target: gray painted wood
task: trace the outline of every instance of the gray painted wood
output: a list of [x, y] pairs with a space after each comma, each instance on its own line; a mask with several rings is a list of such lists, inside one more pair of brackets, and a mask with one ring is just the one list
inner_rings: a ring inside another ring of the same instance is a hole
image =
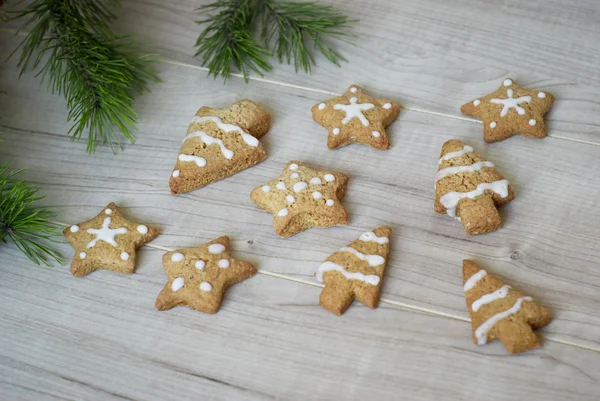
[[[0, 64], [0, 129], [5, 142], [0, 148], [0, 159], [28, 169], [22, 176], [38, 184], [59, 221], [73, 223], [89, 218], [110, 201], [117, 202], [131, 218], [161, 227], [162, 232], [154, 244], [170, 247], [195, 246], [225, 233], [232, 237], [234, 257], [255, 262], [260, 268], [311, 282], [315, 267], [335, 249], [355, 239], [362, 231], [386, 223], [394, 227], [391, 257], [384, 282], [384, 298], [462, 318], [468, 317], [461, 288], [461, 260], [469, 256], [551, 309], [556, 318], [542, 333], [550, 338], [575, 345], [544, 341], [542, 349], [510, 358], [499, 342], [480, 348], [472, 343], [469, 323], [385, 304], [375, 311], [354, 304], [341, 319], [318, 307], [318, 288], [262, 275], [231, 288], [218, 315], [209, 316], [182, 308], [166, 312], [154, 311], [153, 303], [165, 280], [158, 249], [142, 248], [137, 273], [127, 277], [102, 270], [79, 280], [69, 275], [68, 265], [34, 269], [12, 246], [0, 247], [0, 394], [7, 399], [230, 399], [467, 399], [514, 399], [534, 395], [548, 400], [595, 399], [600, 389], [600, 353], [587, 348], [600, 348], [600, 278], [597, 267], [600, 218], [598, 214], [600, 146], [553, 138], [539, 141], [518, 137], [490, 146], [481, 142], [481, 125], [441, 115], [405, 110], [391, 128], [392, 149], [384, 153], [357, 145], [329, 152], [324, 130], [312, 121], [309, 107], [327, 97], [313, 90], [341, 91], [356, 78], [374, 94], [385, 94], [432, 112], [454, 113], [463, 100], [492, 89], [507, 72], [524, 84], [541, 85], [563, 95], [551, 114], [552, 133], [598, 143], [593, 88], [579, 77], [595, 78], [584, 62], [572, 56], [588, 42], [564, 49], [564, 60], [553, 70], [538, 65], [542, 59], [555, 60], [544, 45], [535, 47], [533, 61], [516, 58], [502, 66], [493, 56], [483, 60], [475, 50], [501, 28], [485, 11], [492, 3], [443, 5], [438, 10], [403, 1], [391, 4], [376, 2], [361, 19], [361, 39], [351, 52], [351, 63], [341, 70], [321, 64], [312, 78], [291, 74], [288, 68], [277, 67], [272, 77], [285, 85], [232, 79], [226, 86], [189, 67], [160, 64], [163, 82], [137, 101], [140, 130], [137, 143], [115, 157], [107, 148], [88, 158], [83, 141], [73, 144], [66, 139], [65, 100], [47, 93], [31, 75], [17, 81], [14, 63]], [[274, 126], [263, 140], [270, 157], [258, 166], [203, 189], [177, 197], [169, 195], [168, 178], [190, 117], [202, 105], [221, 107], [246, 96], [264, 104], [273, 113]], [[441, 144], [452, 137], [467, 141], [498, 166], [514, 186], [518, 198], [500, 211], [506, 224], [499, 232], [468, 239], [457, 221], [433, 213], [433, 180]], [[247, 196], [252, 188], [278, 175], [284, 163], [293, 158], [350, 174], [351, 182], [344, 202], [350, 212], [350, 226], [324, 230], [312, 229], [284, 241], [272, 232], [271, 216], [255, 207]], [[172, 59], [184, 61], [197, 31], [187, 1], [166, 2], [127, 1], [120, 13], [119, 27], [138, 33]], [[486, 29], [465, 46], [465, 53], [457, 56], [458, 39], [442, 38], [458, 22], [470, 28], [479, 14]], [[571, 21], [568, 31], [582, 35], [587, 15], [580, 10], [594, 5], [555, 3], [566, 9], [555, 22]], [[534, 27], [553, 47], [556, 33], [549, 29], [550, 14], [534, 2]], [[512, 16], [520, 23], [532, 17], [520, 10], [503, 9], [495, 16], [500, 23]], [[443, 10], [446, 16], [435, 36], [423, 36], [418, 24], [430, 27]], [[424, 53], [409, 69], [409, 47], [417, 52], [419, 43]], [[375, 61], [376, 43], [388, 50], [383, 64]], [[346, 2], [349, 14], [359, 14], [360, 2]], [[15, 41], [2, 34], [2, 49], [13, 47]], [[509, 45], [496, 50], [509, 59]], [[59, 247], [67, 257], [73, 252], [64, 244]], [[399, 39], [381, 44], [387, 34]], [[290, 88], [288, 82], [314, 90]], [[562, 72], [572, 67], [571, 79]]]

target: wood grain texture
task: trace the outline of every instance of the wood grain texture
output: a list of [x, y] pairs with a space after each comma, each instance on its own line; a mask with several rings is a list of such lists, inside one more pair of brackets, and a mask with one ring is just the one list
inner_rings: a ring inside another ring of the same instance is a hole
[[[136, 102], [140, 123], [137, 143], [116, 156], [103, 147], [93, 158], [86, 155], [84, 142], [73, 144], [66, 139], [65, 100], [47, 93], [31, 75], [18, 81], [14, 63], [0, 64], [0, 129], [3, 133], [0, 159], [28, 169], [22, 176], [38, 184], [48, 196], [43, 202], [57, 211], [56, 220], [73, 223], [87, 219], [112, 200], [132, 219], [161, 227], [162, 233], [154, 243], [169, 247], [196, 246], [225, 233], [232, 236], [233, 256], [254, 262], [261, 268], [310, 281], [317, 265], [334, 250], [356, 238], [361, 233], [382, 224], [393, 225], [392, 251], [383, 286], [384, 298], [467, 318], [461, 286], [461, 260], [470, 257], [551, 309], [556, 320], [543, 331], [546, 335], [584, 346], [600, 347], [600, 273], [598, 269], [600, 224], [598, 212], [600, 147], [551, 138], [540, 141], [517, 137], [498, 144], [484, 145], [479, 124], [406, 110], [390, 128], [392, 148], [385, 153], [357, 145], [329, 152], [324, 130], [312, 121], [309, 108], [328, 96], [280, 85], [232, 80], [225, 86], [190, 68], [161, 64], [162, 83]], [[340, 319], [318, 307], [318, 288], [260, 275], [230, 289], [219, 315], [209, 316], [181, 308], [157, 313], [152, 305], [165, 280], [160, 261], [162, 252], [146, 248], [140, 251], [137, 275], [124, 276], [104, 271], [79, 279], [71, 277], [66, 266], [49, 269], [34, 269], [13, 247], [1, 246], [0, 262], [0, 398], [15, 399], [236, 399], [398, 399], [516, 399], [534, 395], [549, 400], [598, 398], [600, 353], [547, 341], [540, 350], [510, 358], [499, 342], [480, 348], [472, 343], [469, 323], [403, 310], [384, 304], [376, 312], [356, 304]], [[273, 114], [274, 126], [262, 141], [270, 157], [259, 165], [195, 192], [175, 197], [169, 195], [168, 178], [190, 118], [201, 105], [221, 107], [246, 96], [266, 106]], [[515, 188], [517, 199], [501, 210], [505, 226], [491, 235], [467, 238], [457, 221], [433, 213], [433, 181], [442, 142], [453, 137], [466, 141], [495, 163]], [[350, 226], [324, 230], [314, 228], [284, 241], [272, 232], [272, 216], [258, 209], [247, 197], [252, 188], [279, 175], [282, 165], [293, 158], [321, 168], [337, 169], [350, 175], [349, 190], [344, 202], [350, 213]], [[182, 44], [178, 19], [194, 19], [179, 8], [190, 6], [188, 0], [175, 2], [127, 1], [120, 17], [148, 38], [169, 29], [175, 54]], [[349, 74], [340, 91], [352, 80], [350, 72], [322, 66], [312, 80], [279, 67], [274, 75], [317, 88], [340, 74]], [[390, 66], [372, 70], [369, 58], [351, 61], [372, 72], [361, 75], [366, 90], [394, 94], [382, 73], [396, 73]], [[441, 64], [464, 66], [451, 50], [436, 56]], [[464, 74], [464, 86], [480, 87], [479, 75]], [[447, 104], [432, 87], [420, 97]], [[580, 91], [572, 85], [573, 105], [594, 90]], [[386, 11], [376, 1], [366, 21]], [[10, 48], [15, 40], [0, 36], [1, 49]], [[389, 6], [406, 10], [416, 6], [401, 1]], [[359, 10], [358, 2], [347, 2], [349, 11]], [[455, 77], [438, 82], [451, 88]], [[363, 28], [372, 35], [381, 35], [370, 25]], [[72, 256], [69, 246], [59, 246], [65, 255]], [[572, 108], [565, 121], [576, 121]], [[390, 61], [404, 62], [398, 52]]]

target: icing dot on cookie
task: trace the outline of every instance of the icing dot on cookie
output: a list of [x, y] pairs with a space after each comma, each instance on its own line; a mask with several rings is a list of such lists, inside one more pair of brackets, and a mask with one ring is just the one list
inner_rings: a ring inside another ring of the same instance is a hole
[[206, 282], [202, 282], [200, 285], [200, 290], [204, 291], [205, 292], [210, 292], [212, 289], [212, 285], [210, 283]]
[[315, 185], [321, 185], [322, 183], [321, 179], [318, 177], [314, 177], [310, 180], [310, 184]]
[[79, 231], [79, 226], [75, 225], [74, 225], [70, 227], [70, 231], [73, 233], [75, 233]]
[[331, 174], [325, 174], [324, 177], [326, 181], [331, 182], [335, 181], [335, 176]]
[[137, 231], [141, 234], [147, 234], [148, 232], [148, 227], [144, 225], [138, 225], [137, 227]]
[[87, 253], [85, 252], [81, 252], [79, 255], [80, 259], [85, 259], [87, 257]]
[[298, 193], [299, 192], [307, 188], [308, 186], [309, 185], [302, 181], [294, 184], [293, 187], [294, 192]]
[[320, 199], [321, 197], [322, 199], [322, 193], [321, 193], [317, 191], [316, 191], [312, 193], [313, 198], [316, 200]]
[[129, 253], [125, 252], [122, 252], [120, 256], [122, 260], [126, 261], [129, 260], [130, 256]]
[[172, 176], [175, 177], [175, 178], [180, 176], [180, 170], [175, 170], [172, 172]]
[[510, 79], [506, 79], [505, 81], [504, 79], [503, 85], [506, 86], [511, 86], [513, 83], [514, 82]]
[[318, 109], [321, 110], [325, 109], [326, 108], [326, 104], [325, 103], [321, 103], [318, 105]]
[[529, 121], [529, 125], [531, 126], [535, 126], [537, 123], [535, 119], [530, 119]]
[[481, 102], [478, 98], [477, 100], [476, 100], [473, 102], [474, 106], [479, 106]]
[[540, 98], [546, 98], [546, 93], [544, 92], [539, 92], [537, 96]]
[[295, 178], [293, 179], [299, 178], [299, 174], [297, 173], [293, 173], [291, 176], [291, 178]]
[[287, 189], [284, 182], [278, 182], [276, 186], [277, 189], [281, 190], [285, 190]]
[[356, 93], [357, 92], [357, 88], [353, 87], [349, 90], [353, 93]]
[[176, 292], [180, 290], [184, 285], [184, 278], [182, 277], [178, 277], [173, 280], [172, 285], [171, 287], [173, 292]]
[[292, 170], [297, 170], [299, 166], [297, 165], [299, 164], [294, 163], [292, 164], [288, 167]]
[[291, 204], [295, 203], [295, 198], [291, 195], [287, 195], [286, 198], [287, 201]]
[[497, 125], [497, 123], [495, 122], [491, 122], [490, 125], [491, 128], [495, 128]]
[[184, 260], [184, 255], [181, 253], [177, 252], [171, 255], [173, 256], [171, 258], [172, 262], [180, 262]]
[[110, 209], [106, 209], [105, 212], [106, 215], [111, 215], [113, 211]]
[[338, 135], [340, 133], [340, 129], [338, 128], [334, 128], [332, 131], [332, 132], [334, 135]]
[[229, 268], [230, 266], [230, 261], [227, 259], [220, 259], [218, 263], [219, 268]]
[[379, 133], [381, 132], [375, 131], [373, 133], [372, 131], [372, 136], [376, 138], [380, 137], [381, 134]]
[[268, 193], [270, 191], [271, 187], [267, 185], [263, 186], [261, 187], [263, 188], [261, 188], [263, 192]]
[[332, 206], [334, 205], [334, 201], [331, 199], [329, 199], [326, 201], [326, 205], [331, 207]]
[[208, 251], [213, 254], [219, 254], [225, 251], [225, 246], [221, 244], [213, 244], [208, 247]]
[[288, 209], [286, 208], [282, 208], [284, 209], [279, 210], [277, 214], [279, 217], [283, 217], [288, 215]]
[[385, 103], [383, 106], [384, 109], [390, 109], [392, 107], [391, 103]]
[[195, 262], [195, 268], [199, 270], [202, 270], [205, 266], [206, 265], [204, 261], [203, 260], [199, 260]]

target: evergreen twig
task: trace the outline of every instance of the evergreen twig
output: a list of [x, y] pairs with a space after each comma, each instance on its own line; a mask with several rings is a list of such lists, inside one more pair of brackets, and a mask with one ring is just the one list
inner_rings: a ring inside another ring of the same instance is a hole
[[62, 264], [61, 255], [44, 242], [58, 242], [56, 238], [60, 235], [60, 229], [48, 221], [52, 214], [50, 210], [44, 208], [40, 209], [35, 208], [35, 203], [45, 197], [37, 195], [38, 190], [32, 185], [22, 180], [16, 180], [15, 176], [22, 171], [11, 171], [7, 162], [0, 166], [0, 242], [7, 243], [9, 239], [32, 261], [38, 265], [42, 263], [49, 266], [52, 259]]
[[[232, 66], [242, 73], [246, 81], [251, 71], [262, 75], [272, 69], [268, 61], [269, 56], [276, 56], [280, 62], [294, 63], [297, 72], [300, 68], [308, 74], [315, 64], [314, 51], [320, 52], [331, 62], [339, 66], [346, 59], [329, 45], [328, 39], [333, 37], [342, 38], [348, 35], [347, 31], [353, 21], [330, 6], [320, 4], [314, 1], [292, 2], [277, 0], [217, 0], [198, 9], [202, 14], [219, 11], [196, 23], [208, 25], [199, 36], [196, 44], [197, 50], [195, 56], [201, 55], [203, 65], [208, 65], [209, 71], [214, 77], [221, 75], [226, 80], [230, 77]], [[255, 38], [260, 24], [260, 44]]]
[[133, 96], [146, 90], [148, 81], [159, 82], [155, 70], [148, 64], [157, 60], [153, 55], [139, 54], [133, 50], [134, 45], [130, 37], [115, 35], [108, 24], [116, 18], [107, 7], [119, 5], [119, 0], [82, 1], [78, 0], [34, 0], [23, 10], [11, 11], [12, 19], [28, 18], [20, 30], [30, 31], [15, 51], [22, 50], [18, 64], [21, 75], [29, 70], [38, 70], [37, 74], [47, 81], [50, 89], [65, 96], [69, 110], [67, 121], [74, 122], [68, 133], [76, 141], [87, 131], [88, 137], [87, 151], [91, 154], [95, 152], [97, 143], [108, 143], [114, 152], [113, 143], [122, 148], [116, 129], [133, 144], [137, 116], [133, 108]]

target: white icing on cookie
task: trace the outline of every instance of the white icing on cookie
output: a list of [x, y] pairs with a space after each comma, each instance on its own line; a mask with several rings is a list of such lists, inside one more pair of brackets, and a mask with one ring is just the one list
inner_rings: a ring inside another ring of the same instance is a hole
[[440, 197], [440, 202], [447, 210], [447, 214], [452, 217], [456, 217], [456, 208], [460, 200], [464, 198], [468, 198], [473, 199], [484, 194], [486, 190], [490, 190], [504, 198], [508, 197], [508, 188], [509, 184], [508, 180], [504, 179], [488, 183], [480, 183], [475, 190], [468, 192], [460, 193], [462, 192], [449, 192]]
[[225, 251], [225, 249], [226, 249], [224, 245], [216, 243], [217, 244], [212, 244], [208, 246], [208, 251], [213, 254], [219, 254]]
[[523, 301], [528, 301], [532, 302], [534, 300], [530, 297], [526, 296], [524, 297], [518, 298], [514, 305], [509, 309], [499, 313], [491, 317], [483, 323], [476, 329], [475, 334], [477, 341], [478, 345], [483, 345], [487, 343], [488, 332], [501, 320], [519, 312], [521, 308]]
[[318, 177], [313, 177], [312, 179], [311, 177], [310, 184], [315, 185], [321, 185], [322, 183], [321, 179]]
[[391, 103], [385, 103], [383, 106], [384, 109], [390, 109], [392, 107]]
[[343, 110], [346, 114], [345, 118], [341, 121], [344, 125], [354, 118], [358, 118], [364, 126], [369, 126], [369, 122], [364, 115], [363, 111], [369, 110], [375, 107], [372, 103], [363, 103], [361, 104], [357, 103], [358, 99], [357, 97], [351, 97], [350, 100], [350, 104], [346, 105], [342, 104], [337, 104], [332, 107], [336, 110]]
[[144, 235], [148, 233], [148, 227], [144, 225], [139, 225], [137, 226], [137, 230], [140, 234]]
[[340, 129], [338, 128], [334, 128], [332, 131], [332, 132], [334, 135], [338, 135], [340, 133]]
[[479, 106], [481, 102], [478, 98], [477, 101], [476, 99], [473, 103], [474, 106]]
[[185, 257], [184, 256], [182, 253], [177, 252], [173, 254], [172, 253], [171, 260], [173, 262], [179, 262], [183, 261]]
[[216, 124], [219, 129], [228, 133], [233, 132], [238, 132], [241, 136], [244, 142], [248, 145], [254, 147], [258, 147], [259, 143], [258, 139], [251, 135], [244, 132], [242, 128], [236, 125], [223, 123], [221, 119], [217, 117], [213, 116], [209, 116], [201, 117], [196, 116], [192, 118], [192, 123], [201, 123], [205, 121], [211, 121]]
[[195, 262], [195, 268], [199, 270], [203, 270], [206, 265], [205, 261], [203, 260], [199, 260]]
[[72, 225], [70, 228], [70, 232], [75, 233], [77, 233], [80, 229], [78, 225]]
[[200, 285], [199, 289], [205, 292], [210, 292], [212, 289], [213, 288], [211, 284], [207, 282], [202, 282]]
[[321, 110], [325, 109], [326, 108], [326, 104], [325, 103], [321, 103], [318, 105], [318, 109]]
[[261, 186], [263, 187], [261, 188], [263, 192], [268, 193], [270, 191], [271, 187], [267, 185], [263, 185], [265, 186]]
[[91, 228], [86, 231], [89, 233], [95, 235], [94, 239], [88, 243], [87, 248], [91, 248], [95, 246], [98, 241], [103, 241], [115, 247], [119, 246], [118, 245], [114, 238], [118, 235], [127, 233], [129, 231], [124, 227], [114, 229], [110, 229], [109, 226], [111, 222], [111, 217], [106, 217], [101, 228], [99, 229], [93, 229]]
[[350, 90], [350, 92], [355, 93], [357, 92], [357, 88], [355, 87], [351, 87]]
[[374, 242], [380, 244], [385, 244], [389, 243], [389, 238], [384, 236], [380, 237], [379, 237], [373, 232], [367, 232], [362, 234], [358, 239], [364, 242]]
[[312, 197], [316, 200], [321, 199], [323, 195], [321, 195], [323, 194], [317, 191], [316, 191], [312, 193]]
[[172, 172], [172, 176], [176, 178], [180, 176], [180, 170], [175, 170]]
[[385, 263], [385, 259], [379, 255], [367, 255], [362, 253], [351, 247], [342, 247], [338, 252], [347, 252], [351, 253], [361, 260], [368, 262], [369, 266], [373, 267], [381, 265]]
[[462, 150], [447, 153], [442, 157], [440, 159], [438, 163], [438, 164], [442, 164], [443, 161], [445, 161], [465, 155], [467, 153], [473, 152], [474, 150], [471, 146], [465, 145]]
[[493, 163], [488, 161], [484, 161], [482, 162], [478, 162], [471, 165], [464, 166], [460, 166], [448, 167], [438, 171], [436, 175], [436, 182], [443, 178], [447, 176], [456, 174], [462, 172], [473, 172], [481, 170], [484, 167], [494, 168], [495, 167]]
[[299, 174], [297, 173], [293, 173], [292, 175], [291, 173], [291, 178], [295, 179], [299, 178]]
[[290, 170], [297, 170], [299, 168], [298, 164], [294, 163], [293, 163], [289, 166]]
[[291, 204], [295, 203], [295, 198], [291, 195], [287, 195], [286, 198], [287, 201]]
[[308, 184], [302, 181], [301, 181], [299, 182], [298, 182], [293, 185], [293, 191], [297, 193], [302, 191], [308, 187]]
[[366, 275], [362, 273], [356, 272], [349, 272], [345, 270], [343, 266], [336, 264], [330, 261], [327, 261], [321, 264], [317, 270], [316, 275], [317, 280], [322, 283], [323, 281], [323, 273], [330, 271], [336, 271], [340, 273], [345, 277], [349, 279], [359, 280], [374, 286], [378, 285], [380, 281], [380, 277], [376, 275]]
[[218, 266], [220, 268], [229, 268], [230, 266], [230, 261], [227, 259], [221, 259], [220, 261], [219, 259]]
[[372, 136], [376, 138], [380, 137], [381, 133], [380, 135], [380, 132], [376, 131], [373, 131], [372, 134]]
[[129, 260], [130, 256], [129, 253], [125, 252], [122, 252], [120, 256], [123, 261], [125, 261]]
[[510, 79], [506, 79], [505, 81], [504, 79], [503, 85], [505, 86], [509, 86], [513, 84], [513, 81]]
[[171, 288], [173, 292], [176, 292], [183, 288], [185, 282], [183, 277], [178, 277], [173, 280]]
[[209, 135], [203, 131], [196, 131], [187, 135], [184, 141], [197, 137], [201, 139], [208, 147], [213, 144], [217, 144], [220, 148], [223, 155], [226, 159], [230, 160], [234, 157], [234, 152], [227, 148], [222, 140], [218, 138], [213, 137]]
[[474, 274], [465, 282], [464, 287], [464, 292], [466, 292], [473, 288], [481, 279], [487, 275], [486, 271], [482, 269], [478, 271], [478, 272]]
[[485, 294], [477, 300], [473, 302], [472, 307], [473, 312], [477, 312], [481, 307], [494, 301], [500, 299], [505, 298], [508, 294], [511, 287], [510, 285], [504, 285], [492, 293]]
[[326, 202], [326, 205], [330, 207], [332, 207], [334, 204], [334, 200], [330, 199], [329, 198]]
[[539, 92], [537, 96], [539, 97], [537, 98], [546, 98], [546, 93], [542, 92]]
[[81, 260], [82, 259], [85, 259], [87, 257], [87, 253], [85, 252], [80, 252], [79, 256]]
[[494, 98], [490, 100], [491, 103], [503, 105], [503, 108], [500, 114], [501, 117], [505, 117], [510, 109], [514, 108], [519, 115], [524, 115], [526, 110], [518, 105], [525, 102], [528, 103], [532, 100], [531, 96], [522, 96], [518, 98], [513, 98], [514, 92], [512, 89], [507, 89], [507, 98], [503, 99]]
[[280, 181], [276, 184], [276, 188], [280, 190], [285, 190], [287, 189], [285, 185], [285, 183]]
[[113, 211], [110, 209], [106, 209], [105, 212], [106, 215], [111, 215]]
[[529, 121], [529, 125], [531, 126], [535, 126], [537, 123], [535, 119], [530, 119]]
[[325, 180], [329, 182], [331, 182], [335, 181], [335, 176], [332, 174], [325, 174], [324, 177]]
[[179, 158], [180, 161], [185, 162], [195, 162], [198, 167], [202, 167], [206, 166], [206, 161], [207, 160], [202, 157], [192, 155], [180, 154], [178, 158]]
[[491, 121], [490, 126], [492, 129], [496, 127], [497, 125], [497, 123], [496, 122], [492, 122]]
[[284, 217], [288, 215], [288, 210], [287, 208], [283, 208], [279, 210], [277, 214], [280, 217]]

